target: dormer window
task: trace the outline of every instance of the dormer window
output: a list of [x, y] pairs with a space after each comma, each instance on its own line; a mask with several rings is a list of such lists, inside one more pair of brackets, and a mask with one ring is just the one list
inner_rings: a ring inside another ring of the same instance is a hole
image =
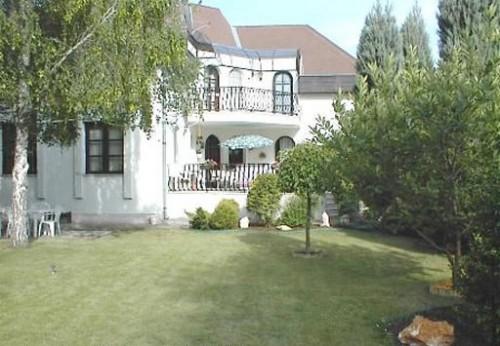
[[219, 73], [216, 67], [212, 66], [208, 66], [206, 70], [205, 83], [205, 109], [208, 111], [219, 111], [220, 107], [220, 82]]
[[274, 78], [273, 92], [274, 90], [274, 112], [278, 113], [289, 114], [293, 114], [293, 82], [291, 74], [287, 72], [277, 72]]

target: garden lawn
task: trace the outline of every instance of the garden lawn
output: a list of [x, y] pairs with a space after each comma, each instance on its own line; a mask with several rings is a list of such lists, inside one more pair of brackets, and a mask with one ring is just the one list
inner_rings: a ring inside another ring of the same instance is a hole
[[[239, 232], [152, 231], [120, 232], [97, 240], [63, 238], [37, 241], [25, 249], [10, 249], [7, 241], [0, 241], [0, 342], [5, 345], [190, 345], [194, 344], [305, 345], [388, 345], [390, 340], [377, 325], [380, 320], [435, 306], [450, 304], [452, 300], [429, 296], [428, 283], [448, 277], [449, 271], [444, 257], [420, 250], [410, 239], [353, 231], [316, 230], [312, 232], [312, 246], [324, 250], [325, 257], [308, 259], [292, 256], [293, 251], [303, 246], [303, 232], [278, 233], [257, 231]], [[51, 266], [55, 266], [56, 274], [52, 273]]]

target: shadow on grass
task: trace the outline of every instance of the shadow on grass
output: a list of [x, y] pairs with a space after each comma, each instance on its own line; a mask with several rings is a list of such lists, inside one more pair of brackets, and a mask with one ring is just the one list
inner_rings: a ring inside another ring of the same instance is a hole
[[[298, 344], [365, 345], [380, 345], [389, 341], [376, 326], [382, 317], [398, 315], [445, 302], [427, 295], [427, 284], [418, 278], [429, 274], [418, 259], [403, 253], [375, 251], [363, 246], [337, 244], [319, 239], [313, 243], [325, 252], [323, 257], [305, 259], [292, 256], [293, 251], [303, 248], [302, 233], [279, 234], [258, 232], [237, 234], [238, 239], [245, 245], [245, 250], [226, 259], [218, 265], [203, 269], [193, 281], [184, 283], [182, 296], [178, 299], [184, 305], [194, 307], [192, 311], [180, 315], [175, 332], [186, 344], [263, 344], [267, 345]], [[169, 342], [161, 337], [159, 332], [150, 337]]]
[[350, 236], [363, 240], [387, 246], [405, 247], [410, 250], [428, 254], [436, 254], [436, 250], [418, 236], [413, 237], [406, 235], [393, 234], [393, 233], [376, 230], [363, 230], [348, 228], [339, 228], [340, 231], [344, 232]]

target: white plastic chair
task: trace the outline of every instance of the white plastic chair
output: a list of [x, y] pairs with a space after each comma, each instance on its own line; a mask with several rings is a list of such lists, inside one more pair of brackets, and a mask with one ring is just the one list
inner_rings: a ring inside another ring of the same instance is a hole
[[0, 208], [0, 238], [2, 234], [2, 233], [3, 221], [4, 223], [5, 216], [5, 212], [3, 208]]
[[6, 232], [6, 237], [9, 237], [11, 232], [12, 214], [11, 209], [9, 208], [3, 208], [5, 209], [0, 209], [0, 235], [1, 233], [2, 227], [3, 225], [2, 224], [5, 220], [7, 225]]
[[[61, 214], [60, 210], [54, 210], [52, 211], [47, 211], [43, 213], [40, 221], [38, 227], [38, 236], [39, 238], [42, 234], [46, 235], [47, 234], [54, 238], [56, 232], [61, 234], [60, 219]], [[44, 227], [48, 227], [50, 233], [44, 232]]]

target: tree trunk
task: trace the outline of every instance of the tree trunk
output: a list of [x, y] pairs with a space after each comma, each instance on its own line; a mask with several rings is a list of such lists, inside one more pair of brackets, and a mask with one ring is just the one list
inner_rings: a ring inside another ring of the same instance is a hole
[[307, 193], [307, 216], [305, 234], [306, 232], [306, 237], [305, 252], [308, 253], [310, 252], [310, 232], [312, 216], [312, 206], [311, 195]]
[[33, 23], [30, 17], [33, 9], [33, 2], [25, 0], [20, 0], [18, 6], [18, 25], [21, 33], [22, 45], [20, 54], [18, 58], [17, 65], [18, 71], [21, 77], [19, 81], [18, 90], [18, 97], [15, 122], [16, 126], [16, 138], [14, 164], [12, 175], [13, 181], [12, 208], [11, 238], [13, 247], [26, 245], [28, 241], [27, 212], [27, 175], [29, 166], [27, 161], [28, 155], [28, 125], [32, 120], [32, 113], [31, 91], [28, 82], [25, 78], [29, 75], [29, 70], [31, 62], [31, 41], [33, 33]]
[[452, 283], [454, 288], [456, 288], [458, 284], [459, 273], [460, 267], [460, 260], [462, 256], [462, 235], [460, 231], [457, 231], [455, 235], [456, 237], [455, 251], [454, 254], [452, 266]]
[[13, 183], [12, 206], [12, 218], [13, 218], [10, 229], [12, 244], [14, 247], [26, 245], [28, 241], [27, 212], [27, 200], [26, 196], [27, 190], [27, 175], [29, 166], [27, 161], [28, 153], [28, 131], [18, 126], [16, 129], [16, 135], [15, 154], [14, 165], [12, 175]]

